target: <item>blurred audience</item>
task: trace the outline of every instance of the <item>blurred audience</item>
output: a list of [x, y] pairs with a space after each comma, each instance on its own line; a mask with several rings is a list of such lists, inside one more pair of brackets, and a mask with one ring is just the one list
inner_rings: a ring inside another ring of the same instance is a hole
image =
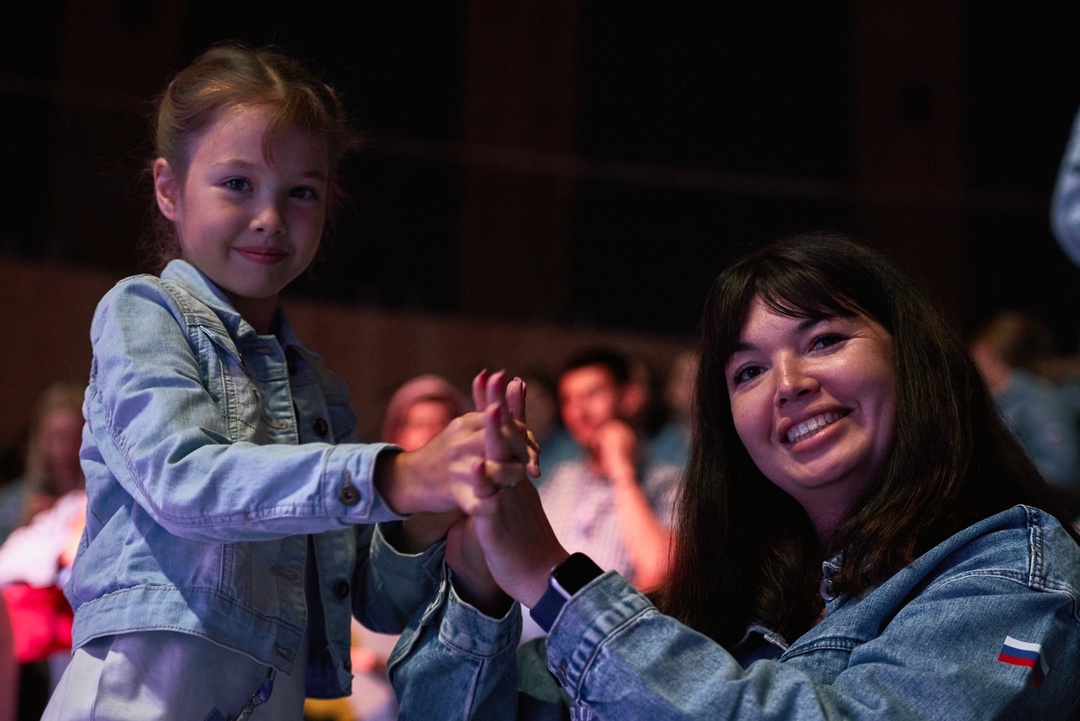
[[397, 389], [389, 401], [383, 424], [382, 440], [397, 444], [407, 451], [414, 450], [422, 446], [441, 430], [447, 426], [452, 419], [469, 411], [471, 407], [468, 397], [448, 381], [436, 375], [420, 375], [404, 383]]
[[971, 353], [996, 402], [999, 411], [1043, 476], [1068, 500], [1075, 499], [1080, 481], [1080, 431], [1076, 418], [1057, 385], [1037, 373], [1055, 355], [1052, 335], [1041, 319], [1029, 312], [1005, 311], [994, 316], [976, 332], [971, 341]]
[[[556, 381], [562, 423], [578, 448], [575, 455], [551, 464], [541, 451], [541, 475], [538, 484], [544, 509], [562, 545], [589, 554], [602, 568], [618, 571], [641, 589], [654, 589], [664, 578], [668, 567], [671, 517], [680, 474], [680, 467], [648, 458], [641, 439], [627, 416], [636, 406], [625, 399], [641, 390], [631, 379], [630, 363], [625, 356], [611, 348], [596, 348], [567, 359]], [[542, 633], [525, 613], [522, 642]]]
[[675, 358], [669, 366], [663, 390], [663, 396], [667, 413], [667, 420], [657, 433], [650, 439], [648, 451], [651, 457], [658, 461], [673, 464], [684, 468], [689, 458], [693, 394], [699, 363], [699, 353], [694, 349], [684, 349]]
[[61, 382], [49, 387], [40, 397], [29, 437], [25, 473], [17, 482], [19, 510], [16, 514], [23, 522], [11, 531], [0, 546], [0, 591], [11, 623], [13, 646], [18, 669], [18, 719], [39, 719], [51, 693], [69, 659], [73, 613], [63, 591], [85, 523], [86, 503], [85, 483], [79, 463], [83, 418], [81, 408], [84, 386]]
[[85, 386], [68, 382], [58, 382], [47, 388], [38, 400], [29, 432], [21, 475], [0, 488], [0, 544], [17, 527], [28, 522], [34, 514], [49, 507], [71, 490], [84, 488], [84, 481], [79, 459], [83, 421], [82, 404]]
[[563, 424], [558, 403], [556, 381], [550, 373], [542, 369], [534, 368], [521, 376], [526, 385], [526, 417], [528, 425], [535, 435], [541, 450], [540, 461], [542, 469], [555, 466], [563, 461], [582, 457], [582, 450], [574, 441]]

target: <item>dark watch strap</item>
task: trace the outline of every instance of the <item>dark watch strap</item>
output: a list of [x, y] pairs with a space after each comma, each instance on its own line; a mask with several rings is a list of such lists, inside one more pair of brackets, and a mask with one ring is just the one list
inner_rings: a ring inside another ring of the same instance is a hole
[[548, 587], [543, 596], [530, 611], [530, 616], [546, 633], [550, 630], [565, 603], [576, 593], [587, 584], [604, 573], [589, 557], [579, 552], [573, 554], [552, 569], [549, 576]]

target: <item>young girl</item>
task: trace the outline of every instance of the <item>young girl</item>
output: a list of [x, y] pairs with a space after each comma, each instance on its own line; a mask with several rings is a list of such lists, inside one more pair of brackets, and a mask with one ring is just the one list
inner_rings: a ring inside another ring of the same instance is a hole
[[168, 225], [165, 267], [159, 276], [139, 275], [120, 282], [100, 302], [92, 323], [93, 363], [84, 408], [86, 419], [82, 457], [88, 494], [87, 523], [67, 592], [74, 608], [73, 659], [45, 713], [44, 719], [174, 719], [301, 718], [304, 697], [334, 697], [350, 692], [349, 630], [351, 613], [377, 631], [397, 632], [438, 581], [438, 548], [409, 556], [394, 549], [417, 547], [409, 524], [361, 525], [399, 520], [408, 514], [468, 509], [522, 472], [518, 458], [536, 457], [502, 397], [508, 390], [502, 374], [478, 376], [479, 399], [488, 412], [466, 414], [421, 449], [406, 454], [390, 444], [353, 444], [355, 422], [344, 386], [298, 338], [278, 305], [278, 293], [309, 266], [319, 247], [339, 159], [353, 141], [335, 93], [293, 60], [275, 52], [225, 45], [209, 50], [173, 79], [159, 104], [153, 177], [157, 206]]

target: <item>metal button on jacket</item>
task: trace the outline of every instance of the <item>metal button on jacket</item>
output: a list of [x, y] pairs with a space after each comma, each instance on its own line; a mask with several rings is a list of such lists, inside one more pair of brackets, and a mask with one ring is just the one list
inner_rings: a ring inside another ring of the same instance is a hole
[[347, 483], [339, 488], [338, 495], [340, 501], [348, 506], [354, 506], [358, 504], [360, 500], [360, 494], [358, 490], [354, 485]]

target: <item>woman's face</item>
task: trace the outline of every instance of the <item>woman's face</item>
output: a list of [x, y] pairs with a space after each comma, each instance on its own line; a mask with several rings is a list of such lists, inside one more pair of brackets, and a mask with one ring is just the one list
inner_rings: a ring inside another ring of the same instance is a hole
[[776, 313], [755, 297], [747, 314], [736, 349], [725, 368], [735, 429], [755, 464], [770, 481], [793, 497], [807, 511], [820, 537], [826, 536], [853, 504], [876, 480], [894, 443], [896, 388], [891, 334], [878, 323], [863, 315], [831, 318], [793, 318]]

